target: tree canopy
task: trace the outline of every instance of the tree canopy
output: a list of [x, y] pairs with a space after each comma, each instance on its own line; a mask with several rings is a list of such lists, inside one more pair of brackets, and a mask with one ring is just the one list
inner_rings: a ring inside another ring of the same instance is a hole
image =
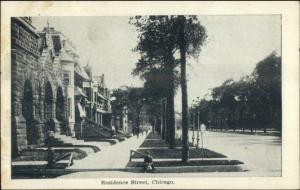
[[[256, 128], [262, 128], [266, 131], [267, 128], [273, 128], [277, 130], [281, 130], [281, 113], [282, 109], [281, 92], [281, 57], [276, 55], [277, 54], [273, 52], [262, 60], [258, 62], [254, 70], [250, 75], [242, 77], [240, 80], [236, 81], [229, 79], [227, 80], [221, 85], [212, 89], [211, 96], [211, 100], [202, 99], [196, 107], [200, 110], [202, 116], [201, 120], [215, 128], [221, 128], [221, 125], [234, 129], [239, 128], [250, 128], [252, 130]], [[209, 114], [204, 114], [205, 112], [209, 112]], [[224, 121], [227, 117], [227, 122]]]

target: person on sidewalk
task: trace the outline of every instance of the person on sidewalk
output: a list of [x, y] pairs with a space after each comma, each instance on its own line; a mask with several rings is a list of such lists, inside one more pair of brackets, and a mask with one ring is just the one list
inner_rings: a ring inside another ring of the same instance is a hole
[[150, 172], [148, 171], [153, 172], [154, 170], [153, 157], [151, 156], [149, 152], [146, 152], [147, 155], [144, 157], [144, 172]]
[[112, 126], [111, 135], [111, 137], [114, 137], [116, 134], [116, 130], [115, 126]]

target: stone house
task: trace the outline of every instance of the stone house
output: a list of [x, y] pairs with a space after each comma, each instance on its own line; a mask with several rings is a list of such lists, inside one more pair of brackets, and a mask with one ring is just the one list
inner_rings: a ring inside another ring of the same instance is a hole
[[19, 18], [13, 17], [11, 21], [11, 79], [12, 127], [12, 157], [16, 156], [23, 149], [36, 147], [44, 144], [45, 135], [49, 131], [59, 132], [66, 127], [65, 122], [66, 116], [65, 112], [66, 108], [65, 94], [66, 94], [62, 79], [62, 67], [60, 63], [60, 55], [56, 52], [56, 48], [53, 44], [53, 40], [49, 26], [41, 32], [37, 32], [35, 28], [31, 24], [31, 19], [23, 17]]
[[[87, 119], [93, 122], [87, 124], [111, 127], [111, 116], [110, 93], [109, 89], [105, 87], [104, 75], [95, 78], [92, 74], [92, 70], [89, 66], [81, 67], [80, 58], [71, 41], [62, 33], [49, 26], [45, 27], [42, 31], [37, 31], [33, 25], [29, 17], [15, 17], [11, 19], [11, 78], [12, 126], [12, 158], [17, 157], [23, 149], [34, 148], [45, 145], [44, 144], [47, 133], [51, 131], [57, 134], [70, 135], [75, 138], [82, 135], [82, 120]], [[78, 131], [78, 124], [80, 125], [81, 131]]]

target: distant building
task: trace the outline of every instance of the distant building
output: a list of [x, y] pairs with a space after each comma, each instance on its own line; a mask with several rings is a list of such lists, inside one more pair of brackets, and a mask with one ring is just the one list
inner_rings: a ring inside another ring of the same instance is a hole
[[120, 113], [114, 116], [113, 117], [113, 124], [117, 130], [122, 132], [127, 133], [131, 132], [131, 130], [129, 128], [128, 114], [128, 110], [127, 106], [124, 106]]
[[75, 52], [75, 48], [67, 38], [61, 32], [57, 31], [54, 30], [54, 28], [50, 28], [51, 30], [51, 34], [54, 47], [55, 53], [60, 58], [60, 62], [62, 69], [62, 78], [65, 89], [65, 94], [66, 116], [66, 121], [67, 119], [65, 130], [64, 132], [73, 136], [74, 136], [75, 114], [75, 79], [74, 81], [75, 75], [75, 65], [78, 64], [79, 55]]
[[123, 106], [122, 115], [122, 122], [121, 127], [124, 132], [129, 132], [129, 127], [128, 122], [129, 124], [128, 119], [128, 110], [126, 106], [124, 108]]
[[88, 100], [87, 107], [86, 105], [87, 118], [91, 119], [93, 121], [102, 126], [109, 127], [110, 129], [111, 125], [111, 109], [110, 96], [110, 92], [108, 88], [106, 88], [104, 80], [104, 74], [101, 75], [103, 76], [94, 76], [90, 67], [88, 63], [84, 68], [84, 69], [90, 78], [91, 80], [83, 83], [84, 92], [87, 96]]

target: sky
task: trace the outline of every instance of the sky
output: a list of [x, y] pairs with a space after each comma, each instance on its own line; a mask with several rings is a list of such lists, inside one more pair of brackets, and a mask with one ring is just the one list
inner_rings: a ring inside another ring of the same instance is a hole
[[[207, 30], [208, 38], [197, 59], [192, 58], [187, 60], [188, 98], [189, 104], [198, 97], [201, 99], [213, 88], [220, 85], [227, 79], [232, 78], [236, 80], [243, 76], [251, 73], [258, 62], [274, 51], [281, 56], [281, 17], [278, 15], [268, 15], [238, 16], [198, 16], [201, 23]], [[137, 45], [137, 33], [132, 25], [128, 23], [130, 17], [116, 17], [33, 17], [33, 25], [40, 31], [46, 26], [48, 21], [50, 26], [63, 33], [73, 42], [80, 57], [82, 67], [89, 62], [93, 70], [93, 75], [98, 75], [105, 74], [105, 81], [108, 88], [114, 89], [124, 85], [131, 86], [142, 86], [143, 82], [137, 77], [133, 77], [131, 73], [139, 57], [139, 55], [131, 50]], [[175, 110], [181, 113], [181, 91], [179, 89], [175, 98]]]

